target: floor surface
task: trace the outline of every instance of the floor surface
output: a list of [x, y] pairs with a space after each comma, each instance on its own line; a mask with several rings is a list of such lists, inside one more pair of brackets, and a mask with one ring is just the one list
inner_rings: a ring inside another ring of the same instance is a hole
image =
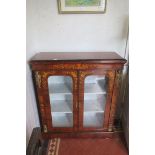
[[49, 150], [48, 155], [128, 155], [128, 152], [122, 139], [118, 138], [108, 139], [110, 138], [104, 139], [83, 139], [55, 139], [54, 141], [50, 140], [49, 144], [52, 146]]

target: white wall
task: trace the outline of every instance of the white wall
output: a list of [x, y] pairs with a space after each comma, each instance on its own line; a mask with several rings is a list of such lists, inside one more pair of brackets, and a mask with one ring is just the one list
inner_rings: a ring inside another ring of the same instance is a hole
[[[100, 51], [115, 51], [124, 57], [125, 53], [126, 41], [127, 37], [128, 25], [128, 0], [107, 0], [107, 10], [106, 14], [68, 14], [66, 15], [62, 14], [58, 14], [57, 5], [57, 0], [27, 0], [27, 60], [29, 60], [35, 53], [40, 52], [48, 51], [61, 52], [67, 52]], [[31, 73], [27, 64], [27, 143], [30, 136], [33, 127], [39, 126], [39, 123], [37, 114], [36, 105], [33, 88], [31, 77]]]

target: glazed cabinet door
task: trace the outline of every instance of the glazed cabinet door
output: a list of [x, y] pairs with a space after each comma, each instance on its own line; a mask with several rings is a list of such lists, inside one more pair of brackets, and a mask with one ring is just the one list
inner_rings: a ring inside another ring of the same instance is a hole
[[44, 122], [42, 124], [43, 128], [47, 128], [43, 130], [45, 131], [43, 132], [58, 131], [59, 132], [64, 131], [62, 132], [66, 131], [68, 132], [76, 130], [77, 126], [77, 98], [77, 72], [75, 71], [43, 71], [45, 72], [40, 71], [36, 73], [40, 75], [40, 79], [38, 81], [39, 85], [38, 86], [40, 89], [40, 94], [42, 97], [42, 101], [40, 100], [40, 104], [41, 102], [42, 102], [42, 106], [41, 103], [40, 105], [41, 109], [41, 114], [43, 110], [45, 114]]
[[80, 82], [79, 87], [79, 130], [84, 131], [108, 131], [109, 117], [112, 98], [112, 93], [114, 84], [115, 72], [116, 71], [96, 70], [87, 70], [83, 71], [79, 71], [79, 81]]

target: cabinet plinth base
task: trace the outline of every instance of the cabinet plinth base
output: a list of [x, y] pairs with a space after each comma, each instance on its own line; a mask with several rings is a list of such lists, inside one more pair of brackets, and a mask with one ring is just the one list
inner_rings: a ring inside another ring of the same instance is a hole
[[113, 138], [115, 136], [122, 134], [122, 131], [115, 131], [111, 132], [82, 132], [66, 133], [59, 133], [55, 132], [51, 133], [42, 133], [42, 137], [43, 139], [58, 138]]

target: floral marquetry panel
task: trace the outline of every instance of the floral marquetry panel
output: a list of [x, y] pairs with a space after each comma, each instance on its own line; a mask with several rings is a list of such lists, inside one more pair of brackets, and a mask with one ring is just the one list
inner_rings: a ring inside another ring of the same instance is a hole
[[[61, 76], [62, 75], [71, 76], [69, 77], [74, 78], [72, 79], [76, 81], [77, 79], [77, 72], [73, 71], [60, 71], [54, 70], [56, 71], [49, 71], [43, 72], [41, 71], [39, 72], [41, 77], [42, 77], [40, 81], [41, 81], [41, 84], [40, 84], [42, 88], [47, 89], [48, 87], [48, 77], [52, 75], [56, 75]], [[77, 86], [78, 85], [74, 86], [77, 87]], [[75, 83], [76, 85], [76, 82]]]
[[[45, 63], [45, 64], [41, 66], [39, 64], [35, 64], [31, 67], [35, 70], [46, 70], [44, 69], [48, 70], [46, 69], [51, 70], [69, 70], [67, 69], [72, 70], [79, 70], [94, 69], [102, 69], [104, 67], [105, 69], [109, 69], [115, 66], [111, 65], [112, 64], [103, 64], [101, 63], [97, 64], [99, 63], [93, 64], [86, 64], [88, 63], [83, 64], [75, 63], [76, 64], [65, 63], [53, 64]], [[121, 66], [120, 64], [116, 64], [115, 67], [116, 68], [120, 68]]]

